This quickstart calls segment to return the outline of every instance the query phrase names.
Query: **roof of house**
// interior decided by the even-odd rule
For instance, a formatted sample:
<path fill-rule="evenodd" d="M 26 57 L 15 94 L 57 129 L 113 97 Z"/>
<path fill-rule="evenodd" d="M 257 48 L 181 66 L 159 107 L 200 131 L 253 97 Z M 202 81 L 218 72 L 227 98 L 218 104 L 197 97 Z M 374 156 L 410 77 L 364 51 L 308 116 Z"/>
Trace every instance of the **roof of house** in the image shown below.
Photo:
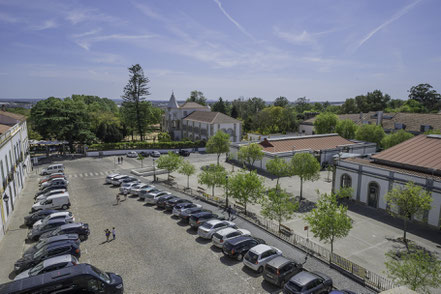
<path fill-rule="evenodd" d="M 357 144 L 342 137 L 337 134 L 327 134 L 325 135 L 302 136 L 285 138 L 265 139 L 259 143 L 263 148 L 263 151 L 272 153 L 281 152 L 285 152 L 299 150 L 305 150 L 309 149 L 315 151 L 317 151 L 336 148 L 336 146 Z"/>
<path fill-rule="evenodd" d="M 185 102 L 184 104 L 179 107 L 179 108 L 184 109 L 184 108 L 189 109 L 210 109 L 209 106 L 205 106 L 197 103 L 195 102 Z"/>
<path fill-rule="evenodd" d="M 203 111 L 195 111 L 190 114 L 183 119 L 185 120 L 189 120 L 207 123 L 212 124 L 233 123 L 241 123 L 240 121 L 224 114 L 219 112 Z"/>
<path fill-rule="evenodd" d="M 429 173 L 434 172 L 441 173 L 441 135 L 426 135 L 422 134 L 401 143 L 372 156 L 372 157 L 375 162 L 394 166 L 408 168 Z"/>
<path fill-rule="evenodd" d="M 9 112 L 5 111 L 0 111 L 0 115 L 6 116 L 14 119 L 19 120 L 21 121 L 26 119 L 26 116 L 19 114 Z"/>
<path fill-rule="evenodd" d="M 382 125 L 385 130 L 395 130 L 395 123 L 400 123 L 405 125 L 404 130 L 411 132 L 417 133 L 421 133 L 421 125 L 430 125 L 434 129 L 441 129 L 441 113 L 434 114 L 422 113 L 404 113 L 400 112 L 398 113 L 383 113 Z M 377 112 L 367 112 L 369 113 L 355 114 L 346 114 L 338 115 L 339 119 L 343 120 L 345 119 L 349 119 L 360 125 L 367 121 L 371 124 L 376 124 L 377 120 Z M 304 121 L 302 124 L 311 125 L 314 123 L 316 117 L 314 117 Z"/>
<path fill-rule="evenodd" d="M 0 124 L 0 134 L 3 134 L 7 132 L 11 127 L 11 126 Z"/>

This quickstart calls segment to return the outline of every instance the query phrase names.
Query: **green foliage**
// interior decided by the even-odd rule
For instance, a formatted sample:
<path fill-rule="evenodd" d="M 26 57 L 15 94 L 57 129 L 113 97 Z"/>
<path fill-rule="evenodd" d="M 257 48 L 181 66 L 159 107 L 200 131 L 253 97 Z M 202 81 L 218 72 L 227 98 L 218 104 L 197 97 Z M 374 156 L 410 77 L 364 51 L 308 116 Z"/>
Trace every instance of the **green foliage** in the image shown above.
<path fill-rule="evenodd" d="M 170 179 L 170 173 L 171 173 L 179 169 L 183 161 L 182 157 L 180 157 L 177 153 L 169 151 L 167 155 L 163 155 L 157 159 L 157 167 L 160 169 L 166 169 L 168 173 L 168 179 Z"/>
<path fill-rule="evenodd" d="M 99 139 L 105 143 L 120 142 L 123 138 L 123 134 L 121 130 L 117 125 L 113 124 L 109 124 L 105 122 L 101 122 L 96 132 L 96 135 Z"/>
<path fill-rule="evenodd" d="M 386 109 L 389 105 L 391 98 L 389 94 L 384 94 L 379 90 L 374 90 L 373 92 L 369 92 L 365 95 L 359 95 L 354 98 L 348 98 L 345 102 L 340 109 L 340 114 L 351 113 L 357 113 L 361 112 L 366 113 L 370 111 L 380 111 Z"/>
<path fill-rule="evenodd" d="M 355 138 L 355 134 L 358 128 L 358 127 L 352 120 L 348 119 L 344 120 L 338 120 L 335 130 L 338 134 L 344 138 L 349 139 L 353 139 Z"/>
<path fill-rule="evenodd" d="M 335 114 L 327 112 L 323 112 L 325 113 L 320 113 L 316 118 L 314 122 L 314 127 L 316 135 L 317 134 L 323 134 L 334 133 L 338 120 L 338 116 Z"/>
<path fill-rule="evenodd" d="M 354 98 L 347 98 L 341 107 L 340 112 L 342 114 L 351 114 L 358 113 L 359 111 L 356 102 Z"/>
<path fill-rule="evenodd" d="M 285 160 L 278 157 L 276 157 L 272 159 L 268 161 L 267 160 L 266 167 L 267 171 L 277 177 L 276 188 L 279 187 L 279 178 L 289 176 L 291 172 L 291 168 L 290 164 L 285 161 Z"/>
<path fill-rule="evenodd" d="M 270 189 L 267 194 L 263 199 L 262 204 L 262 209 L 261 211 L 262 215 L 272 220 L 276 220 L 279 225 L 279 231 L 280 229 L 280 225 L 283 220 L 288 220 L 292 218 L 294 212 L 298 210 L 299 204 L 298 202 L 293 202 L 291 199 L 291 195 L 284 190 L 280 190 L 277 186 L 276 188 Z"/>
<path fill-rule="evenodd" d="M 187 98 L 186 102 L 195 102 L 201 105 L 206 105 L 206 102 L 207 100 L 202 92 L 195 90 L 193 91 L 192 91 L 189 98 Z"/>
<path fill-rule="evenodd" d="M 336 194 L 325 194 L 320 195 L 320 196 L 315 208 L 305 216 L 305 220 L 309 225 L 315 237 L 319 238 L 319 240 L 331 244 L 331 255 L 333 252 L 333 246 L 335 239 L 343 238 L 347 236 L 352 227 L 352 223 L 350 218 L 347 214 L 347 207 L 338 204 Z"/>
<path fill-rule="evenodd" d="M 186 175 L 187 177 L 187 188 L 189 188 L 189 177 L 194 174 L 195 174 L 196 170 L 195 166 L 188 161 L 189 160 L 184 160 L 182 163 L 180 168 L 178 172 L 181 174 Z"/>
<path fill-rule="evenodd" d="M 263 181 L 262 177 L 258 176 L 256 172 L 254 171 L 249 173 L 243 172 L 239 172 L 230 177 L 228 184 L 229 194 L 243 205 L 246 213 L 247 209 L 247 203 L 254 202 L 261 200 L 263 194 L 264 188 Z"/>
<path fill-rule="evenodd" d="M 432 197 L 430 192 L 426 191 L 420 186 L 415 185 L 413 182 L 408 182 L 404 187 L 402 186 L 396 187 L 390 191 L 385 195 L 385 199 L 389 207 L 388 212 L 393 215 L 397 217 L 402 218 L 404 222 L 403 229 L 404 233 L 403 235 L 403 239 L 406 243 L 407 222 L 415 216 L 421 216 L 425 211 L 429 211 L 431 208 Z"/>
<path fill-rule="evenodd" d="M 398 257 L 395 251 L 390 251 L 386 253 L 386 260 L 385 265 L 387 269 L 388 275 L 396 284 L 404 285 L 410 288 L 410 289 L 419 293 L 431 293 L 431 288 L 439 289 L 441 285 L 441 261 L 436 258 L 436 256 L 433 256 L 428 252 L 424 250 L 412 247 L 408 252 L 402 252 Z"/>
<path fill-rule="evenodd" d="M 300 200 L 302 200 L 303 186 L 303 181 L 315 181 L 319 179 L 320 175 L 320 164 L 317 160 L 312 154 L 308 153 L 296 153 L 291 160 L 290 164 L 291 166 L 291 174 L 299 176 L 301 181 L 300 190 Z"/>
<path fill-rule="evenodd" d="M 198 183 L 212 188 L 212 195 L 214 198 L 214 188 L 217 187 L 221 187 L 225 185 L 226 183 L 226 179 L 227 173 L 224 167 L 219 165 L 209 164 L 208 168 L 204 168 L 202 172 L 198 175 Z"/>
<path fill-rule="evenodd" d="M 355 138 L 358 140 L 368 142 L 372 142 L 377 144 L 377 147 L 379 147 L 381 143 L 381 140 L 385 137 L 385 133 L 382 127 L 378 125 L 373 125 L 365 124 L 361 126 L 360 126 L 356 132 Z"/>
<path fill-rule="evenodd" d="M 436 92 L 430 84 L 421 84 L 412 87 L 409 91 L 409 99 L 413 99 L 420 103 L 430 112 L 436 112 L 440 110 L 441 106 L 441 95 Z"/>
<path fill-rule="evenodd" d="M 5 109 L 7 110 L 5 111 L 18 114 L 28 117 L 29 117 L 31 113 L 30 114 L 30 109 L 25 108 L 21 107 L 9 107 Z"/>
<path fill-rule="evenodd" d="M 266 107 L 265 101 L 260 98 L 254 97 L 246 100 L 243 98 L 235 99 L 232 103 L 231 117 L 239 119 L 244 122 L 243 126 L 244 132 L 248 132 L 248 131 L 252 130 L 253 119 L 256 114 Z"/>
<path fill-rule="evenodd" d="M 107 143 L 93 144 L 89 146 L 88 151 L 95 151 L 114 150 L 118 150 L 141 149 L 176 149 L 187 148 L 204 147 L 204 141 L 173 141 L 169 142 L 155 142 L 157 143 L 149 142 L 129 142 L 111 143 Z"/>
<path fill-rule="evenodd" d="M 244 162 L 250 166 L 250 172 L 256 160 L 262 160 L 263 156 L 264 156 L 263 149 L 261 145 L 256 143 L 252 143 L 246 146 L 240 147 L 238 154 L 238 158 L 239 160 Z"/>
<path fill-rule="evenodd" d="M 206 145 L 206 149 L 207 153 L 216 153 L 217 155 L 217 163 L 219 166 L 219 159 L 221 154 L 224 153 L 228 153 L 229 151 L 230 140 L 230 136 L 222 131 L 220 130 L 218 131 L 217 131 L 215 135 L 209 138 Z"/>
<path fill-rule="evenodd" d="M 388 149 L 389 148 L 405 141 L 413 137 L 414 137 L 414 135 L 410 133 L 403 130 L 398 131 L 391 134 L 387 135 L 382 139 L 381 144 L 384 149 Z"/>
<path fill-rule="evenodd" d="M 171 137 L 169 133 L 165 132 L 160 132 L 159 134 L 158 132 L 157 138 L 158 136 L 158 141 L 161 142 L 169 142 L 171 141 Z"/>
<path fill-rule="evenodd" d="M 297 101 L 294 102 L 295 108 L 297 113 L 305 113 L 303 112 L 308 111 L 312 110 L 312 106 L 310 103 L 309 99 L 306 98 L 306 97 L 302 97 L 295 100 Z"/>
<path fill-rule="evenodd" d="M 252 129 L 262 134 L 280 133 L 284 133 L 297 130 L 298 126 L 298 121 L 296 115 L 295 109 L 291 107 L 270 106 L 265 108 L 259 112 L 254 116 L 252 125 Z"/>
<path fill-rule="evenodd" d="M 212 105 L 212 111 L 216 112 L 220 112 L 224 114 L 229 115 L 231 110 L 231 106 L 229 102 L 227 101 L 223 101 L 222 97 L 219 97 L 219 100 Z"/>
<path fill-rule="evenodd" d="M 278 106 L 283 108 L 287 106 L 288 106 L 289 102 L 287 98 L 282 96 L 281 96 L 277 98 L 276 98 L 274 102 L 274 106 Z"/>
<path fill-rule="evenodd" d="M 350 199 L 351 199 L 354 191 L 353 188 L 349 187 L 345 187 L 341 188 L 337 191 L 336 191 L 335 195 L 337 199 L 337 200 Z"/>

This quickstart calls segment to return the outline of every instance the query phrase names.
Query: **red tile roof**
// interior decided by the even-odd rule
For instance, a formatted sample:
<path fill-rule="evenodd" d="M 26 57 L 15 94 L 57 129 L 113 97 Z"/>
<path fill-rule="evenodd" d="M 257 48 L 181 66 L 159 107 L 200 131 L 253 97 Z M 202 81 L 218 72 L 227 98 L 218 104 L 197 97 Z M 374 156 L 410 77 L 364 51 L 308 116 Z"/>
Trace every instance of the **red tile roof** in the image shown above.
<path fill-rule="evenodd" d="M 271 139 L 267 140 L 267 139 L 259 143 L 263 147 L 263 151 L 272 153 L 281 152 L 285 152 L 297 150 L 301 150 L 310 149 L 316 151 L 336 148 L 337 146 L 346 145 L 351 145 L 356 144 L 342 137 L 337 134 L 328 134 L 326 135 L 304 136 L 287 138 Z"/>

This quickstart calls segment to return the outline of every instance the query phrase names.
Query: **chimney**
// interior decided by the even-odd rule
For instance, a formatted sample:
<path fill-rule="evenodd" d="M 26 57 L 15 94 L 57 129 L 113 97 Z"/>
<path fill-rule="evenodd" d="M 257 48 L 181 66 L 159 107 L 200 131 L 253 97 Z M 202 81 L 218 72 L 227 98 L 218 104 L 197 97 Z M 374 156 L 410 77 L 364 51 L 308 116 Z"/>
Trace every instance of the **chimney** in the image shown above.
<path fill-rule="evenodd" d="M 382 125 L 383 115 L 383 111 L 377 111 L 377 125 L 381 125 L 380 126 Z"/>

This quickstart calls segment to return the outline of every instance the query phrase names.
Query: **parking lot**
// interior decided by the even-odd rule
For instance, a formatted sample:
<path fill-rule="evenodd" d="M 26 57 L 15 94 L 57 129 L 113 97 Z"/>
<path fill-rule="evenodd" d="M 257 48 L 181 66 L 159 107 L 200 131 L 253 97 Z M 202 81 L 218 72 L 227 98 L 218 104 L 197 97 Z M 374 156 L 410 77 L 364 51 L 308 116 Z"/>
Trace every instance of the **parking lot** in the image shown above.
<path fill-rule="evenodd" d="M 117 273 L 123 277 L 126 293 L 280 293 L 280 289 L 263 281 L 262 276 L 244 267 L 242 263 L 225 257 L 219 249 L 214 248 L 209 241 L 200 238 L 189 226 L 181 224 L 169 214 L 147 205 L 136 198 L 129 197 L 116 206 L 115 197 L 119 189 L 104 184 L 105 175 L 117 171 L 128 173 L 134 167 L 139 167 L 140 163 L 135 159 L 125 158 L 123 165 L 116 165 L 112 157 L 106 158 L 85 158 L 64 162 L 69 181 L 69 190 L 72 205 L 70 210 L 74 213 L 77 221 L 88 223 L 91 231 L 89 239 L 81 244 L 82 255 L 80 261 L 84 263 L 90 263 L 103 270 Z M 284 255 L 302 263 L 305 258 L 305 254 L 239 218 L 234 220 L 239 227 L 249 230 L 254 236 L 264 239 L 266 243 L 282 250 Z M 342 289 L 351 289 L 359 293 L 374 293 L 335 271 L 319 261 L 310 257 L 305 264 L 305 269 L 321 271 L 332 277 L 335 287 Z M 104 230 L 116 227 L 116 240 L 106 242 Z M 34 191 L 37 189 L 35 176 L 30 181 Z M 0 282 L 6 282 L 10 279 L 2 274 Z M 21 251 L 30 245 L 17 246 L 17 251 Z M 32 197 L 28 186 L 24 197 Z M 201 203 L 204 207 L 217 211 L 214 207 Z M 4 248 L 0 246 L 0 257 L 2 257 Z M 14 264 L 8 264 L 10 273 Z M 152 177 L 142 180 L 147 183 Z M 143 163 L 148 165 L 149 158 Z"/>

